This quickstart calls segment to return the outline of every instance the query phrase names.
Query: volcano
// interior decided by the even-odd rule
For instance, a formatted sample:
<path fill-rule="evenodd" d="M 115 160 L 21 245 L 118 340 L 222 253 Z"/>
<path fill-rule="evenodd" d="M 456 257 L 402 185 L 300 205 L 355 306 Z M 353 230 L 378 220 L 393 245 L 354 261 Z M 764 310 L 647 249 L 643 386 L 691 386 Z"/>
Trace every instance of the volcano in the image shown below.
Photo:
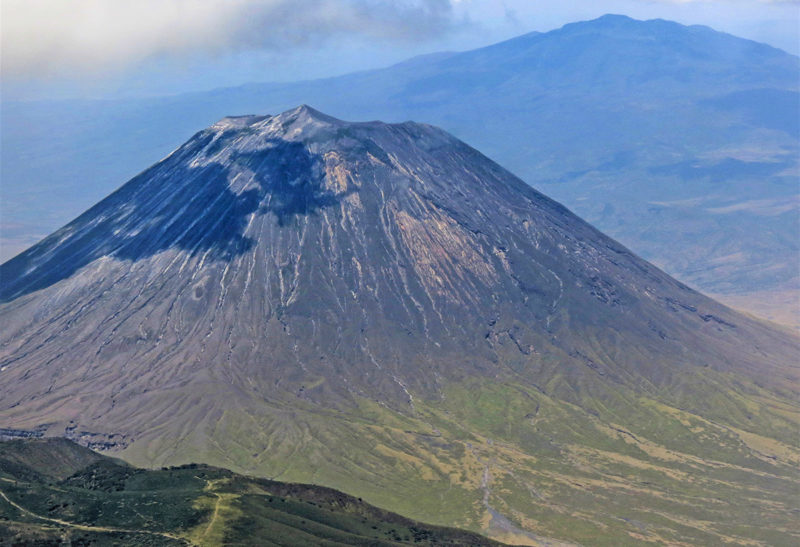
<path fill-rule="evenodd" d="M 303 106 L 276 116 L 227 117 L 209 127 L 60 230 L 0 267 L 0 426 L 37 435 L 66 436 L 145 466 L 202 462 L 269 477 L 329 485 L 399 512 L 438 524 L 465 526 L 507 540 L 631 538 L 665 541 L 791 540 L 798 531 L 791 508 L 800 479 L 798 337 L 728 309 L 666 275 L 450 134 L 425 124 L 347 123 Z"/>

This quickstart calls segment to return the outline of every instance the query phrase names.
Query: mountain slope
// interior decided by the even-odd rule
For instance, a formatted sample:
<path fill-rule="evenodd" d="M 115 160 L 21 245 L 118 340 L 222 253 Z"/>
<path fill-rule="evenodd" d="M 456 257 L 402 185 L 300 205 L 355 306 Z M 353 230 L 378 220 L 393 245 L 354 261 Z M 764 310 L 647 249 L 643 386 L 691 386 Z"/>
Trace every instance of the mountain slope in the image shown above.
<path fill-rule="evenodd" d="M 709 293 L 736 296 L 730 301 L 748 305 L 772 318 L 781 309 L 788 324 L 798 323 L 800 281 L 795 264 L 784 257 L 798 255 L 798 189 L 800 60 L 771 47 L 696 26 L 688 27 L 666 21 L 637 21 L 621 16 L 608 16 L 541 34 L 534 33 L 475 51 L 424 57 L 389 68 L 316 81 L 287 84 L 258 84 L 175 97 L 122 101 L 4 104 L 3 136 L 4 224 L 5 257 L 42 237 L 111 191 L 116 181 L 125 180 L 181 143 L 183 136 L 231 112 L 275 112 L 306 101 L 347 119 L 417 120 L 435 123 L 475 146 L 609 234 L 687 283 Z M 783 296 L 785 300 L 763 309 L 760 304 Z"/>
<path fill-rule="evenodd" d="M 336 545 L 498 545 L 484 537 L 464 531 L 428 526 L 379 509 L 335 490 L 307 485 L 282 483 L 237 475 L 225 470 L 196 464 L 155 470 L 133 468 L 64 440 L 51 439 L 0 442 L 0 544 L 20 545 L 57 543 L 115 545 Z M 53 473 L 50 466 L 19 466 L 33 456 L 38 461 L 71 461 L 72 467 L 68 473 Z"/>
<path fill-rule="evenodd" d="M 788 501 L 797 485 L 798 339 L 740 315 L 678 283 L 451 135 L 425 124 L 345 123 L 304 106 L 279 115 L 226 118 L 206 129 L 68 225 L 1 267 L 0 425 L 82 438 L 136 463 L 158 465 L 201 461 L 242 471 L 336 487 L 411 516 L 517 538 L 532 534 L 580 541 L 637 537 L 666 540 L 789 539 L 794 532 Z M 700 523 L 692 516 L 708 495 L 727 501 L 709 506 Z"/>

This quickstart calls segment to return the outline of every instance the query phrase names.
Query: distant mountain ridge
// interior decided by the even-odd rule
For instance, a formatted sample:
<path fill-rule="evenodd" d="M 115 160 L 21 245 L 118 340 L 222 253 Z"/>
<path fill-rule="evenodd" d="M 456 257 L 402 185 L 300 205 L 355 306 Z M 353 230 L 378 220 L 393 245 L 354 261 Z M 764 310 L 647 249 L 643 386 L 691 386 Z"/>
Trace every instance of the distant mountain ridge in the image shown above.
<path fill-rule="evenodd" d="M 0 266 L 0 427 L 75 436 L 143 466 L 201 461 L 259 475 L 338 488 L 411 517 L 478 530 L 498 539 L 552 537 L 576 542 L 619 541 L 638 535 L 655 541 L 786 540 L 795 533 L 790 505 L 800 457 L 793 435 L 800 420 L 799 338 L 734 312 L 679 283 L 445 131 L 422 123 L 345 122 L 303 105 L 276 116 L 230 116 L 215 123 L 42 242 Z M 701 500 L 697 496 L 726 500 L 707 509 L 700 523 L 680 524 Z M 634 497 L 619 496 L 619 489 L 638 491 Z"/>

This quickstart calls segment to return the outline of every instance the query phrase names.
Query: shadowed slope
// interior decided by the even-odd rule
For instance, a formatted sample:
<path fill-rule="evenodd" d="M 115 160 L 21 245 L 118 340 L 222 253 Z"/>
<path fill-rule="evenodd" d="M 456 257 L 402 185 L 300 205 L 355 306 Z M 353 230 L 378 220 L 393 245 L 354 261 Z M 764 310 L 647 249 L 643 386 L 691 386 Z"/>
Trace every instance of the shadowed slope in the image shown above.
<path fill-rule="evenodd" d="M 732 312 L 667 276 L 463 143 L 437 128 L 419 124 L 346 123 L 302 106 L 274 117 L 229 118 L 215 124 L 53 237 L 0 268 L 5 282 L 21 291 L 0 307 L 5 328 L 0 336 L 0 423 L 15 428 L 49 427 L 50 435 L 76 430 L 89 442 L 106 442 L 132 461 L 152 463 L 204 461 L 237 469 L 342 488 L 411 515 L 519 538 L 530 532 L 582 541 L 600 534 L 612 542 L 633 532 L 622 517 L 645 522 L 643 536 L 678 541 L 738 536 L 729 526 L 744 514 L 738 498 L 753 480 L 759 487 L 748 495 L 785 530 L 790 510 L 782 505 L 796 481 L 794 435 L 798 422 L 797 338 Z M 729 501 L 705 517 L 719 527 L 712 533 L 698 523 L 679 526 L 698 492 L 675 479 L 714 475 L 707 488 Z M 653 471 L 658 477 L 637 502 L 652 516 L 636 514 L 611 491 L 646 481 Z M 194 208 L 194 199 L 222 186 L 221 196 L 249 196 L 246 207 Z M 123 243 L 116 246 L 81 234 L 97 225 Z M 759 482 L 764 473 L 774 478 L 764 482 L 779 500 L 770 510 Z M 653 517 L 659 499 L 669 499 L 667 523 Z M 596 494 L 566 477 L 588 474 Z M 154 196 L 160 197 L 122 202 L 118 196 Z M 782 455 L 772 462 L 757 446 Z M 215 173 L 214 177 L 186 177 L 186 172 Z M 24 289 L 46 277 L 36 292 Z M 82 252 L 70 254 L 71 237 Z"/>
<path fill-rule="evenodd" d="M 110 101 L 24 102 L 3 104 L 3 226 L 0 253 L 8 258 L 104 196 L 118 183 L 175 148 L 187 135 L 230 112 L 277 112 L 306 101 L 347 119 L 417 120 L 437 124 L 474 146 L 639 254 L 688 284 L 774 318 L 771 309 L 784 310 L 787 324 L 800 325 L 800 280 L 795 262 L 785 257 L 798 255 L 798 211 L 800 59 L 786 52 L 699 26 L 686 26 L 663 20 L 642 21 L 611 15 L 542 33 L 533 33 L 473 51 L 425 56 L 391 67 L 320 80 L 277 84 L 263 83 L 170 97 Z"/>

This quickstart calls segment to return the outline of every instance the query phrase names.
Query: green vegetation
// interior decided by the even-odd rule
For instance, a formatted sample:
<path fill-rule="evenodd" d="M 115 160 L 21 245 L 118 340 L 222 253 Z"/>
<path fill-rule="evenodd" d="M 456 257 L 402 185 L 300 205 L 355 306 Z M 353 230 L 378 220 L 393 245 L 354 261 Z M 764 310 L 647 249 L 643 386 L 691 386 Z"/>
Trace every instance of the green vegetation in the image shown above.
<path fill-rule="evenodd" d="M 442 400 L 434 403 L 415 396 L 414 415 L 402 414 L 363 399 L 357 412 L 322 411 L 309 405 L 284 416 L 279 409 L 256 416 L 227 414 L 220 430 L 231 436 L 218 439 L 227 450 L 208 454 L 214 463 L 258 475 L 331 486 L 412 518 L 479 531 L 503 542 L 533 544 L 546 537 L 592 545 L 655 543 L 795 545 L 800 537 L 800 527 L 794 513 L 800 481 L 800 452 L 789 431 L 800 423 L 797 405 L 768 396 L 740 378 L 736 384 L 725 375 L 707 371 L 704 376 L 660 394 L 635 391 L 620 385 L 578 385 L 580 406 L 517 382 L 470 380 L 449 385 Z M 728 413 L 727 421 L 705 418 L 667 402 L 681 393 L 692 394 L 703 381 L 725 386 L 728 396 L 715 402 Z M 153 461 L 130 449 L 121 453 L 133 461 L 159 466 L 159 444 L 144 444 Z M 188 444 L 171 445 L 163 457 L 170 458 L 172 449 L 198 459 Z M 240 436 L 240 428 L 256 419 L 262 431 Z M 546 387 L 557 394 L 562 388 L 557 379 Z M 299 439 L 295 445 L 275 440 L 283 437 Z"/>
<path fill-rule="evenodd" d="M 152 470 L 139 469 L 97 454 L 63 439 L 11 441 L 0 443 L 0 545 L 71 543 L 75 545 L 302 545 L 492 545 L 496 543 L 474 533 L 425 525 L 369 505 L 360 500 L 331 489 L 308 485 L 282 483 L 238 475 L 226 470 L 196 464 Z"/>
<path fill-rule="evenodd" d="M 224 121 L 203 132 L 37 247 L 0 267 L 5 301 L 0 308 L 0 425 L 30 434 L 66 435 L 147 468 L 201 463 L 259 477 L 327 486 L 420 521 L 470 530 L 506 542 L 542 543 L 552 538 L 594 545 L 651 542 L 667 544 L 798 544 L 800 536 L 795 510 L 800 476 L 800 368 L 800 338 L 726 309 L 663 274 L 452 136 L 424 124 L 349 124 L 302 106 L 254 125 L 211 157 L 206 147 L 242 121 Z M 230 475 L 173 470 L 148 473 L 103 460 L 76 469 L 78 454 L 56 462 L 34 452 L 8 459 L 16 480 L 37 483 L 25 474 L 53 468 L 58 489 L 37 502 L 14 498 L 20 511 L 57 511 L 50 523 L 66 522 L 84 532 L 147 533 L 155 537 L 216 543 L 266 529 L 269 536 L 287 542 L 294 529 L 334 543 L 346 537 L 385 541 L 423 540 L 411 531 L 337 517 L 335 527 L 320 518 L 328 513 L 274 512 L 275 485 L 249 480 L 245 489 Z M 71 507 L 58 491 L 89 492 Z"/>

